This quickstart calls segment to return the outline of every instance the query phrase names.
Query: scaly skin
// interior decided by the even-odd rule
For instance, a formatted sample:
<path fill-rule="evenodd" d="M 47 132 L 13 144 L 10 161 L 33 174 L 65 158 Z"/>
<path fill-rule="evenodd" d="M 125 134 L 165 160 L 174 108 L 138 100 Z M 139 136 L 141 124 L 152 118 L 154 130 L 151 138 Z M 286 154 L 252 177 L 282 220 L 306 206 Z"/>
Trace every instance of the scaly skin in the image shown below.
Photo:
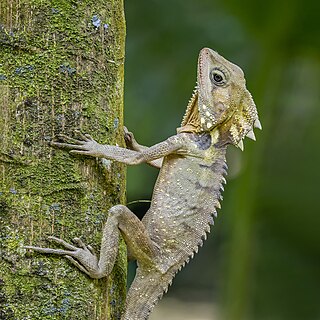
<path fill-rule="evenodd" d="M 32 246 L 25 247 L 43 253 L 52 253 L 64 256 L 90 277 L 97 278 L 108 276 L 114 265 L 118 250 L 119 234 L 125 239 L 130 256 L 137 260 L 138 267 L 136 276 L 129 290 L 122 320 L 137 320 L 148 319 L 149 313 L 171 283 L 174 276 L 189 260 L 202 244 L 217 212 L 215 208 L 220 208 L 221 193 L 227 170 L 225 155 L 228 144 L 233 144 L 243 149 L 242 139 L 246 136 L 254 140 L 253 127 L 261 128 L 256 109 L 250 94 L 246 89 L 244 75 L 240 68 L 226 60 L 211 49 L 204 48 L 200 51 L 198 66 L 198 84 L 188 105 L 186 113 L 177 134 L 160 143 L 148 148 L 138 144 L 131 133 L 125 129 L 125 137 L 128 149 L 107 145 L 100 145 L 88 135 L 81 135 L 80 140 L 61 135 L 59 139 L 64 142 L 51 142 L 54 147 L 71 149 L 70 153 L 110 159 L 130 165 L 146 162 L 161 169 L 155 186 L 150 208 L 141 222 L 126 206 L 118 205 L 110 208 L 108 219 L 104 228 L 99 258 L 95 254 L 90 246 L 86 246 L 80 239 L 76 238 L 77 247 L 55 237 L 49 237 L 66 249 L 41 248 Z"/>

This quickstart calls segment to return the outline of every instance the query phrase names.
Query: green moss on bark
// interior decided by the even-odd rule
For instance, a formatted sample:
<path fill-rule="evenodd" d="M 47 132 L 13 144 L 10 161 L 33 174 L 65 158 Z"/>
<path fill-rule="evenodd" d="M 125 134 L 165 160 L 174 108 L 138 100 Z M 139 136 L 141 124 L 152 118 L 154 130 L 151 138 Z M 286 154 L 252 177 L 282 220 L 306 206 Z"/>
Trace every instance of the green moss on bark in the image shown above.
<path fill-rule="evenodd" d="M 113 163 L 107 167 L 100 161 L 71 156 L 66 152 L 52 149 L 47 143 L 58 133 L 73 135 L 75 128 L 90 133 L 101 143 L 122 144 L 123 71 L 125 30 L 122 1 L 103 2 L 96 1 L 38 0 L 30 1 L 6 0 L 0 4 L 0 70 L 0 241 L 0 319 L 118 319 L 124 302 L 126 265 L 126 254 L 122 243 L 117 264 L 110 279 L 91 280 L 63 259 L 35 254 L 28 254 L 22 247 L 29 244 L 47 246 L 46 237 L 51 234 L 69 240 L 77 236 L 99 249 L 102 226 L 106 219 L 108 208 L 124 201 L 125 175 L 123 166 Z"/>

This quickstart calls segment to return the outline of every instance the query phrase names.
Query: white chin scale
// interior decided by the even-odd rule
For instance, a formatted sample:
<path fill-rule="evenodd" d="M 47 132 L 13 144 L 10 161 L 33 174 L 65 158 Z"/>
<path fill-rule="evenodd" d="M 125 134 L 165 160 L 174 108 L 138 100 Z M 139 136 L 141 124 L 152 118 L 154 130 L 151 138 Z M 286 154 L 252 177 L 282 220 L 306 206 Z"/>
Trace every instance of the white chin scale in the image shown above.
<path fill-rule="evenodd" d="M 211 129 L 216 123 L 216 121 L 213 114 L 210 111 L 208 107 L 204 104 L 203 103 L 200 107 L 199 105 L 199 113 L 201 126 L 204 131 L 207 131 Z"/>

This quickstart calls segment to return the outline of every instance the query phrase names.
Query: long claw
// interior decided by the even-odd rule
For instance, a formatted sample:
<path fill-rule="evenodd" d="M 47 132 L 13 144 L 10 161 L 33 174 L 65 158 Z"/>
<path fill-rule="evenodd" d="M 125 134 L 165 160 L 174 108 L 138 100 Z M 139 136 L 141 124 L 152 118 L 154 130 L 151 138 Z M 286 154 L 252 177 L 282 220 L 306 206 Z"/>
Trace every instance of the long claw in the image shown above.
<path fill-rule="evenodd" d="M 50 144 L 51 146 L 59 148 L 75 149 L 80 150 L 85 150 L 85 147 L 81 145 L 77 144 L 61 143 L 53 141 L 51 141 Z"/>
<path fill-rule="evenodd" d="M 44 248 L 32 246 L 24 246 L 25 249 L 30 249 L 37 252 L 44 253 L 52 254 L 63 255 L 73 255 L 75 254 L 71 251 L 63 250 L 60 249 Z"/>
<path fill-rule="evenodd" d="M 91 253 L 92 254 L 96 256 L 96 253 L 94 249 L 91 245 L 88 245 L 87 247 L 88 249 Z"/>
<path fill-rule="evenodd" d="M 90 135 L 86 133 L 84 136 L 89 140 L 87 141 L 91 141 L 94 140 L 91 135 Z"/>
<path fill-rule="evenodd" d="M 126 141 L 131 142 L 133 140 L 133 136 L 132 132 L 126 131 L 124 133 L 124 137 Z"/>
<path fill-rule="evenodd" d="M 73 240 L 77 245 L 83 249 L 87 249 L 87 248 L 83 241 L 79 238 L 74 238 Z"/>
<path fill-rule="evenodd" d="M 60 134 L 56 136 L 59 139 L 65 141 L 69 143 L 80 145 L 82 145 L 86 142 L 76 139 L 75 139 L 63 134 Z"/>
<path fill-rule="evenodd" d="M 92 153 L 89 151 L 72 150 L 71 150 L 69 153 L 71 154 L 84 155 L 92 156 Z"/>
<path fill-rule="evenodd" d="M 74 246 L 59 238 L 53 236 L 49 236 L 48 239 L 49 240 L 61 245 L 70 250 L 73 250 L 74 251 L 78 249 Z"/>
<path fill-rule="evenodd" d="M 76 133 L 80 136 L 82 140 L 85 140 L 82 142 L 87 142 L 93 140 L 93 139 L 89 134 L 85 134 L 83 133 L 79 130 L 75 130 Z"/>
<path fill-rule="evenodd" d="M 141 151 L 141 149 L 139 145 L 135 139 L 134 134 L 131 132 L 127 130 L 128 129 L 124 127 L 124 138 L 126 145 L 127 148 L 131 150 L 140 151 Z"/>
<path fill-rule="evenodd" d="M 76 260 L 70 256 L 68 255 L 66 255 L 65 258 L 67 258 L 69 261 L 83 272 L 89 276 L 90 276 L 90 275 L 87 269 L 84 268 L 86 267 L 84 267 Z"/>

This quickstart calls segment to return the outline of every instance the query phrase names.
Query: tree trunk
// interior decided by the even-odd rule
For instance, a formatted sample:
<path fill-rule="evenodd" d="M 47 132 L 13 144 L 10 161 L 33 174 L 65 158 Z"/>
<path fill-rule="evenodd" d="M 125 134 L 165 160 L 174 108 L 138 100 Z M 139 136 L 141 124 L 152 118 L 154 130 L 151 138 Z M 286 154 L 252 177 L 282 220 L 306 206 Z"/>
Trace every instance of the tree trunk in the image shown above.
<path fill-rule="evenodd" d="M 75 128 L 90 133 L 101 143 L 122 144 L 123 88 L 123 76 L 125 25 L 122 0 L 105 1 L 35 0 L 1 0 L 0 7 L 0 231 L 0 320 L 39 319 L 119 319 L 125 298 L 126 276 L 126 248 L 121 244 L 118 261 L 109 279 L 91 280 L 63 258 L 25 252 L 24 245 L 48 246 L 47 236 L 53 235 L 69 241 L 75 237 L 79 237 L 99 250 L 102 228 L 109 208 L 114 204 L 124 202 L 125 176 L 124 167 L 116 163 L 71 156 L 65 151 L 55 150 L 47 144 L 58 132 L 73 136 Z"/>

